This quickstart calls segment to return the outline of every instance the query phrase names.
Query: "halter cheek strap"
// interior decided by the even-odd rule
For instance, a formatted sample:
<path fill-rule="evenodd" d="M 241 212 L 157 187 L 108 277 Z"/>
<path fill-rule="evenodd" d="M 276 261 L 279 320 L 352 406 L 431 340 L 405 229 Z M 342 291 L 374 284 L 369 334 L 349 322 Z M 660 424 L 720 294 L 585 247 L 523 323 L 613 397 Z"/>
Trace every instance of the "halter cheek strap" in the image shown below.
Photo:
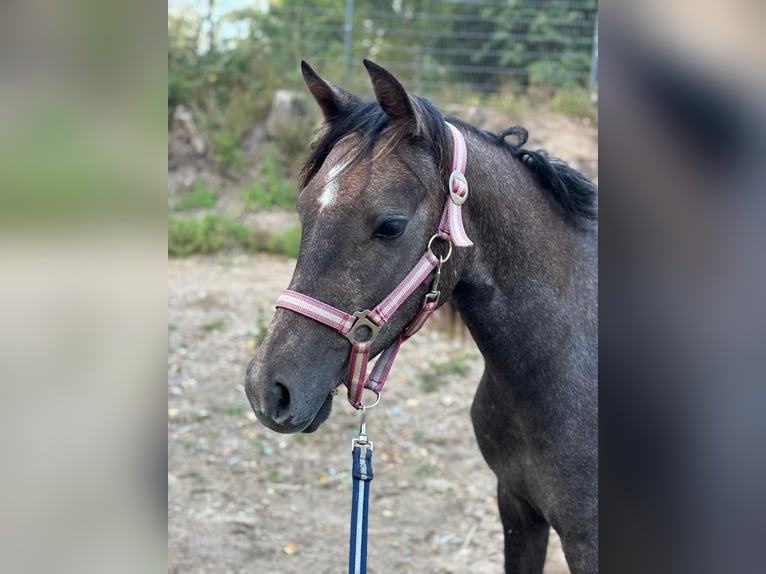
<path fill-rule="evenodd" d="M 348 389 L 348 400 L 357 409 L 363 408 L 362 395 L 365 387 L 379 394 L 387 378 L 401 344 L 417 332 L 438 307 L 440 294 L 438 287 L 442 264 L 450 257 L 453 244 L 457 246 L 473 246 L 463 227 L 461 207 L 468 197 L 468 187 L 465 177 L 467 153 L 464 137 L 453 125 L 445 122 L 450 131 L 453 141 L 453 163 L 449 183 L 450 198 L 446 201 L 437 233 L 430 240 L 426 251 L 408 274 L 387 297 L 371 310 L 357 311 L 352 315 L 311 297 L 286 289 L 277 300 L 276 306 L 293 311 L 315 320 L 337 331 L 348 339 L 352 345 L 348 375 L 345 383 Z M 426 295 L 420 311 L 400 335 L 397 340 L 382 352 L 369 376 L 367 372 L 371 346 L 381 328 L 387 323 L 398 308 L 429 278 L 433 278 L 430 291 Z M 431 247 L 436 237 L 449 242 L 449 252 L 445 258 L 434 254 Z"/>

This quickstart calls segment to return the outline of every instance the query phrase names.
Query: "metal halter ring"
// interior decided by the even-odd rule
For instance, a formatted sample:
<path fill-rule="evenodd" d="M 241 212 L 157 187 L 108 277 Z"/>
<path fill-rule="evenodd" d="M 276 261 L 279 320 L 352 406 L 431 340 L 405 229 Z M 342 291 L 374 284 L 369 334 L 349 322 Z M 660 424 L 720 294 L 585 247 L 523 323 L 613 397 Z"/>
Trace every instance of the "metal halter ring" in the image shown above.
<path fill-rule="evenodd" d="M 437 233 L 432 236 L 429 241 L 427 245 L 427 249 L 431 251 L 435 256 L 439 257 L 440 262 L 443 263 L 447 261 L 451 257 L 452 253 L 453 246 L 452 242 L 450 238 L 444 235 Z M 446 257 L 442 257 L 433 252 L 432 247 L 433 241 L 438 238 L 448 243 L 448 252 Z"/>
<path fill-rule="evenodd" d="M 359 410 L 361 410 L 363 415 L 366 409 L 370 409 L 378 405 L 381 399 L 381 392 L 372 390 L 372 392 L 376 395 L 376 399 L 375 400 L 372 404 L 366 405 L 362 403 L 360 403 Z M 372 389 L 367 389 L 370 390 Z"/>

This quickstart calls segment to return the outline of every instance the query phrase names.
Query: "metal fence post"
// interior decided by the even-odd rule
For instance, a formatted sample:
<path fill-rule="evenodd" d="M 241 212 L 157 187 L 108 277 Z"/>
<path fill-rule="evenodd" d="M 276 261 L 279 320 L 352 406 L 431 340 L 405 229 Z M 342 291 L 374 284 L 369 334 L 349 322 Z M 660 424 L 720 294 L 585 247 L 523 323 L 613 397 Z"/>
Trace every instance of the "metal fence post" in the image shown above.
<path fill-rule="evenodd" d="M 347 0 L 346 5 L 346 10 L 344 32 L 344 85 L 348 86 L 350 81 L 351 65 L 352 40 L 353 28 L 354 4 L 354 0 Z"/>
<path fill-rule="evenodd" d="M 590 97 L 592 101 L 595 101 L 597 96 L 596 91 L 596 86 L 598 79 L 598 13 L 596 13 L 594 30 L 593 47 L 590 78 L 589 88 L 590 92 Z"/>

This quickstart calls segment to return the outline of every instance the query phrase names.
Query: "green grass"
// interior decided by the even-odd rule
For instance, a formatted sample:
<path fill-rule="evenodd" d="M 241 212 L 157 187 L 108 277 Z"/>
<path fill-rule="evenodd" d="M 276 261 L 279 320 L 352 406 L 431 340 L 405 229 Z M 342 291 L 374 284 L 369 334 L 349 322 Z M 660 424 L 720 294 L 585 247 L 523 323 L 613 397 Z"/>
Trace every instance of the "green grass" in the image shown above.
<path fill-rule="evenodd" d="M 294 209 L 297 197 L 297 185 L 287 177 L 285 168 L 280 160 L 278 151 L 272 147 L 267 152 L 260 166 L 260 171 L 257 179 L 252 184 L 242 192 L 242 199 L 247 209 L 254 211 L 265 208 L 278 207 L 286 209 Z"/>
<path fill-rule="evenodd" d="M 470 362 L 476 358 L 472 355 L 463 355 L 445 362 L 431 366 L 422 376 L 420 385 L 423 392 L 427 393 L 431 393 L 436 391 L 445 384 L 448 377 L 453 375 L 462 376 L 467 375 L 470 370 Z"/>
<path fill-rule="evenodd" d="M 290 257 L 297 258 L 300 249 L 301 229 L 299 225 L 295 227 L 281 232 L 276 232 L 267 238 L 262 250 L 272 253 L 286 255 Z"/>
<path fill-rule="evenodd" d="M 234 219 L 207 213 L 202 217 L 184 218 L 169 214 L 168 223 L 168 255 L 172 257 L 182 257 L 194 254 L 207 254 L 220 252 L 229 249 L 242 249 L 252 252 L 266 252 L 284 255 L 295 258 L 299 254 L 301 231 L 300 226 L 272 233 L 256 233 L 245 224 Z"/>
<path fill-rule="evenodd" d="M 202 329 L 206 332 L 210 332 L 216 330 L 221 330 L 224 325 L 224 319 L 219 319 L 204 325 L 203 324 Z"/>
<path fill-rule="evenodd" d="M 226 407 L 223 412 L 228 415 L 237 416 L 243 414 L 245 411 L 244 406 L 240 404 L 237 404 Z"/>
<path fill-rule="evenodd" d="M 250 443 L 251 447 L 255 448 L 261 452 L 265 455 L 269 456 L 274 454 L 274 449 L 269 445 L 262 439 L 253 439 Z"/>
<path fill-rule="evenodd" d="M 598 106 L 592 103 L 588 91 L 582 88 L 563 88 L 558 90 L 551 101 L 551 110 L 567 115 L 578 117 L 586 117 L 598 123 Z"/>
<path fill-rule="evenodd" d="M 197 253 L 207 254 L 220 251 L 227 247 L 240 242 L 249 232 L 246 227 L 232 219 L 207 213 L 203 218 L 181 218 L 170 215 L 168 222 L 168 255 L 173 256 L 185 256 Z"/>
<path fill-rule="evenodd" d="M 192 184 L 181 192 L 178 199 L 173 206 L 173 211 L 177 212 L 203 208 L 210 208 L 214 207 L 218 199 L 218 192 L 209 188 L 200 180 L 196 179 Z"/>
<path fill-rule="evenodd" d="M 426 464 L 417 468 L 415 471 L 416 476 L 421 477 L 427 477 L 433 475 L 435 471 L 435 468 L 427 464 Z"/>

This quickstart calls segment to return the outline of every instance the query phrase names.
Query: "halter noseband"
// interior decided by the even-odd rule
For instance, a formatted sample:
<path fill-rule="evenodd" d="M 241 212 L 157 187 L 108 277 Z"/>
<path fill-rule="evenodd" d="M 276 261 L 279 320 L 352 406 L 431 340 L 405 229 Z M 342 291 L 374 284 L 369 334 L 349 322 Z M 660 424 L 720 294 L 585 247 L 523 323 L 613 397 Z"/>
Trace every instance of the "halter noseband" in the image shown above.
<path fill-rule="evenodd" d="M 334 329 L 347 338 L 352 345 L 348 375 L 345 383 L 348 389 L 348 400 L 357 410 L 366 407 L 361 401 L 364 388 L 370 389 L 379 396 L 401 344 L 415 334 L 438 307 L 440 295 L 438 288 L 442 264 L 451 256 L 453 244 L 459 246 L 469 246 L 474 245 L 464 230 L 461 207 L 468 197 L 468 187 L 465 175 L 467 148 L 462 134 L 450 123 L 445 122 L 453 138 L 453 159 L 452 172 L 449 179 L 449 197 L 445 204 L 438 230 L 429 241 L 426 251 L 410 272 L 384 300 L 371 310 L 356 311 L 351 315 L 316 299 L 291 290 L 284 290 L 277 301 L 276 306 L 299 313 Z M 370 348 L 379 331 L 389 320 L 393 314 L 416 289 L 433 275 L 432 287 L 426 295 L 420 311 L 394 342 L 382 352 L 369 376 L 367 370 Z M 448 242 L 449 250 L 445 257 L 437 256 L 432 250 L 432 243 L 438 238 Z"/>

